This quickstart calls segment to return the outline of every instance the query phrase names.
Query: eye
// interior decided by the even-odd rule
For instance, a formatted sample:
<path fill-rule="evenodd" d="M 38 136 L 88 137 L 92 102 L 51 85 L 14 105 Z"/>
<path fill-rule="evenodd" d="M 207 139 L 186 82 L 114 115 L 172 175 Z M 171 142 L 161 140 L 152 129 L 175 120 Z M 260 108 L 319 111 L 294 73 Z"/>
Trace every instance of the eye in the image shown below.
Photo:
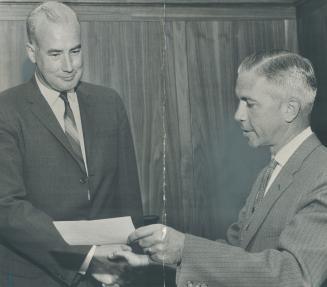
<path fill-rule="evenodd" d="M 248 102 L 247 100 L 246 105 L 248 108 L 252 108 L 255 104 L 252 102 Z"/>
<path fill-rule="evenodd" d="M 52 57 L 56 58 L 57 57 L 61 54 L 57 52 L 52 52 L 54 53 L 50 53 L 49 56 Z"/>
<path fill-rule="evenodd" d="M 77 49 L 75 49 L 71 51 L 72 54 L 77 55 L 81 52 L 81 49 L 79 48 Z"/>

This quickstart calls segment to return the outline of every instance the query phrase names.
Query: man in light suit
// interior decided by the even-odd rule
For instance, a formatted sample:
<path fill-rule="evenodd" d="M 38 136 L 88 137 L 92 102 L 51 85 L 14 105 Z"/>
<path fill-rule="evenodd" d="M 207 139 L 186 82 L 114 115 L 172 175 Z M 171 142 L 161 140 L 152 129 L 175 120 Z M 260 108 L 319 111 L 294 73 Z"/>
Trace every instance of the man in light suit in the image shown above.
<path fill-rule="evenodd" d="M 0 97 L 0 286 L 14 287 L 18 286 L 27 287 L 89 286 L 98 285 L 97 280 L 109 284 L 117 281 L 121 266 L 108 261 L 107 256 L 116 248 L 126 248 L 117 246 L 69 246 L 62 238 L 54 226 L 52 221 L 61 220 L 88 220 L 122 216 L 132 216 L 135 224 L 140 225 L 142 218 L 142 209 L 135 155 L 128 119 L 122 102 L 119 96 L 114 90 L 81 82 L 83 64 L 79 22 L 75 13 L 66 5 L 56 2 L 46 2 L 33 10 L 27 20 L 28 43 L 27 50 L 30 60 L 37 65 L 34 77 L 28 82 L 3 92 Z"/>
<path fill-rule="evenodd" d="M 242 287 L 246 286 L 319 287 L 327 277 L 327 150 L 312 132 L 309 124 L 311 111 L 316 93 L 316 79 L 310 62 L 299 55 L 283 51 L 256 54 L 246 58 L 239 67 L 236 88 L 239 105 L 234 118 L 239 122 L 244 135 L 253 147 L 270 146 L 272 159 L 270 164 L 260 173 L 244 206 L 240 212 L 238 221 L 229 228 L 227 235 L 227 242 L 213 241 L 183 233 L 162 225 L 154 225 L 140 228 L 128 237 L 131 242 L 137 241 L 149 255 L 137 257 L 128 251 L 117 252 L 116 256 L 125 256 L 132 265 L 146 265 L 151 261 L 177 265 L 177 285 L 191 287 L 219 286 Z"/>

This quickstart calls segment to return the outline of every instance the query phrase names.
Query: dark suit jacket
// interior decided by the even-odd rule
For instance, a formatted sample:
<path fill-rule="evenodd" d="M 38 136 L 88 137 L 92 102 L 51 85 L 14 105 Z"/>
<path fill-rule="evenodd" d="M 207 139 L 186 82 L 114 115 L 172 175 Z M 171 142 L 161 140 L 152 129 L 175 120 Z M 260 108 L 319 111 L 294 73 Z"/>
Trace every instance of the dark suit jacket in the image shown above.
<path fill-rule="evenodd" d="M 313 134 L 297 149 L 283 168 L 271 186 L 265 198 L 252 215 L 252 209 L 259 186 L 258 180 L 254 185 L 245 205 L 239 215 L 239 220 L 228 229 L 228 243 L 216 242 L 189 235 L 186 236 L 185 244 L 182 257 L 182 264 L 177 275 L 178 286 L 186 286 L 187 280 L 195 283 L 203 282 L 210 286 L 250 287 L 257 286 L 265 287 L 269 286 L 292 287 L 319 287 L 327 277 L 327 150 Z"/>
<path fill-rule="evenodd" d="M 0 261 L 1 287 L 11 281 L 15 287 L 15 279 L 22 286 L 59 286 L 63 284 L 71 285 L 81 265 L 91 246 L 70 247 L 65 243 L 53 225 L 53 220 L 68 220 L 95 219 L 131 215 L 136 225 L 140 223 L 142 211 L 137 170 L 132 139 L 127 117 L 121 99 L 114 90 L 80 82 L 77 91 L 84 136 L 89 177 L 79 164 L 65 135 L 51 109 L 41 94 L 34 80 L 3 92 L 0 96 Z M 91 194 L 91 200 L 86 196 L 89 189 Z"/>

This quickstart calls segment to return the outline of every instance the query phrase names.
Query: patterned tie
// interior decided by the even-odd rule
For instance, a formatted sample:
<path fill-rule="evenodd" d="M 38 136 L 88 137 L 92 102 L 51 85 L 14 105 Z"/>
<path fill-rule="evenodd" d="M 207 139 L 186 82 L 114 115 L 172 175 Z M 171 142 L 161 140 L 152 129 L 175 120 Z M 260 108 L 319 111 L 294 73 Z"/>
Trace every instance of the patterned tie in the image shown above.
<path fill-rule="evenodd" d="M 67 137 L 67 138 L 70 143 L 75 154 L 82 165 L 85 166 L 84 163 L 82 152 L 79 139 L 79 136 L 76 124 L 73 113 L 68 100 L 67 93 L 65 92 L 61 92 L 59 96 L 64 102 L 65 106 L 64 119 L 65 133 Z"/>
<path fill-rule="evenodd" d="M 258 192 L 257 192 L 253 208 L 253 212 L 256 209 L 263 199 L 265 195 L 265 191 L 272 174 L 274 170 L 278 163 L 275 159 L 272 159 L 268 165 L 263 169 Z"/>

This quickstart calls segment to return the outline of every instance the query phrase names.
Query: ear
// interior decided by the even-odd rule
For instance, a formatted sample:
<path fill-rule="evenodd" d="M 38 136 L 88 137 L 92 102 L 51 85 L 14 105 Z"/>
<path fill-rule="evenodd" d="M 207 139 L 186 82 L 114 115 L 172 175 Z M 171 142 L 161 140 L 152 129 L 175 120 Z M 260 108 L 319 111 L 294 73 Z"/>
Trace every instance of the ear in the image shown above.
<path fill-rule="evenodd" d="M 285 103 L 284 115 L 286 122 L 290 123 L 294 121 L 297 117 L 301 109 L 301 105 L 297 98 L 290 98 L 288 102 L 285 102 Z"/>
<path fill-rule="evenodd" d="M 28 42 L 27 44 L 26 42 L 26 48 L 27 54 L 31 62 L 35 64 L 36 62 L 36 57 L 35 52 L 36 48 L 35 50 L 35 45 L 31 44 L 33 43 Z"/>

